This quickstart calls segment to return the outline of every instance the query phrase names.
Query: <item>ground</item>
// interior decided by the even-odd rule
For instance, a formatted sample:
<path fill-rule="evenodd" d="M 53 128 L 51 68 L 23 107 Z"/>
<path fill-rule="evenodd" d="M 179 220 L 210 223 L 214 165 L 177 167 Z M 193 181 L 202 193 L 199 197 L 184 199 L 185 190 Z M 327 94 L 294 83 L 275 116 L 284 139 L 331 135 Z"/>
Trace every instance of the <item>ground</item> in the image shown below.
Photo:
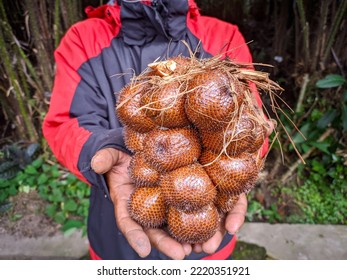
<path fill-rule="evenodd" d="M 45 208 L 47 204 L 45 201 L 40 198 L 36 191 L 32 191 L 28 193 L 21 192 L 17 195 L 10 198 L 11 208 L 3 213 L 0 211 L 0 234 L 5 233 L 18 237 L 30 237 L 53 236 L 58 230 L 59 232 L 61 226 L 45 215 Z"/>
<path fill-rule="evenodd" d="M 0 235 L 5 233 L 19 238 L 24 237 L 31 237 L 33 238 L 38 237 L 51 236 L 60 231 L 61 226 L 45 215 L 45 208 L 47 204 L 37 193 L 35 190 L 28 193 L 21 192 L 17 195 L 10 198 L 10 200 L 12 207 L 4 213 L 0 212 Z M 238 241 L 232 257 L 232 258 L 238 260 L 251 259 L 255 260 L 260 259 L 268 259 L 265 249 L 256 245 Z M 85 259 L 90 259 L 88 254 L 82 258 Z"/>

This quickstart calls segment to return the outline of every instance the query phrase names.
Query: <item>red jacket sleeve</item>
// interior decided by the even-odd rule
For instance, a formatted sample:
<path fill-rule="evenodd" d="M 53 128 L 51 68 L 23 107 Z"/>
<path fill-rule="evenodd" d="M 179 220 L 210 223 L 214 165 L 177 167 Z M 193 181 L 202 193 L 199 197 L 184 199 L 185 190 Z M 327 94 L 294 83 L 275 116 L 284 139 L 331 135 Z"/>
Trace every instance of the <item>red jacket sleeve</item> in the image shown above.
<path fill-rule="evenodd" d="M 44 120 L 43 127 L 43 134 L 54 154 L 62 165 L 66 167 L 80 179 L 92 185 L 105 185 L 103 177 L 93 172 L 90 166 L 90 161 L 95 152 L 102 148 L 110 146 L 126 151 L 123 140 L 121 125 L 110 125 L 110 115 L 115 113 L 110 111 L 108 104 L 112 102 L 113 92 L 102 92 L 91 67 L 88 67 L 88 60 L 99 54 L 103 47 L 108 45 L 113 34 L 112 30 L 104 31 L 109 35 L 98 39 L 96 44 L 94 38 L 85 39 L 84 29 L 88 31 L 88 38 L 93 36 L 93 29 L 108 28 L 107 23 L 100 20 L 90 20 L 86 23 L 82 22 L 72 27 L 66 34 L 55 52 L 56 73 L 49 110 Z M 78 97 L 75 92 L 82 92 Z M 85 66 L 81 72 L 81 65 Z"/>
<path fill-rule="evenodd" d="M 60 45 L 55 52 L 56 72 L 49 110 L 44 120 L 43 127 L 43 134 L 56 157 L 59 161 L 81 179 L 87 181 L 77 168 L 78 158 L 83 145 L 87 140 L 90 135 L 90 132 L 79 126 L 77 118 L 70 118 L 70 106 L 77 86 L 82 78 L 77 72 L 78 67 L 88 59 L 83 51 L 83 47 L 73 27 L 64 37 Z"/>

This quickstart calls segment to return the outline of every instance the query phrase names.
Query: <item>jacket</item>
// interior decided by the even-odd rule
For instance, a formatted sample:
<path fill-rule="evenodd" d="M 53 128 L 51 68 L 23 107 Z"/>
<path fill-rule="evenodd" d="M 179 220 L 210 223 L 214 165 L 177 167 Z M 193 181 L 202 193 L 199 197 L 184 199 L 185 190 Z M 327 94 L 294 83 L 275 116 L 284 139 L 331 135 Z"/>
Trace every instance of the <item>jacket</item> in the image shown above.
<path fill-rule="evenodd" d="M 114 216 L 114 208 L 109 196 L 108 190 L 104 177 L 95 173 L 91 168 L 91 159 L 98 150 L 107 147 L 112 147 L 128 153 L 123 140 L 122 127 L 115 113 L 117 94 L 130 80 L 132 76 L 140 73 L 152 62 L 157 59 L 163 60 L 176 55 L 189 56 L 189 52 L 182 40 L 186 41 L 199 58 L 207 58 L 220 53 L 238 62 L 252 62 L 251 54 L 243 37 L 236 26 L 211 17 L 201 16 L 194 0 L 177 0 L 129 1 L 121 0 L 112 5 L 104 5 L 97 8 L 86 8 L 88 18 L 72 26 L 65 35 L 55 52 L 56 73 L 49 110 L 43 122 L 43 134 L 57 159 L 80 179 L 91 185 L 90 206 L 88 220 L 88 236 L 93 254 L 96 258 L 109 259 L 139 259 L 117 228 Z M 217 253 L 211 256 L 204 254 L 193 254 L 187 258 L 199 259 L 203 258 L 224 259 L 229 256 L 236 241 L 230 235 L 226 235 Z M 148 258 L 153 259 L 164 259 L 168 258 L 154 248 Z M 256 99 L 261 107 L 261 99 L 255 90 Z"/>

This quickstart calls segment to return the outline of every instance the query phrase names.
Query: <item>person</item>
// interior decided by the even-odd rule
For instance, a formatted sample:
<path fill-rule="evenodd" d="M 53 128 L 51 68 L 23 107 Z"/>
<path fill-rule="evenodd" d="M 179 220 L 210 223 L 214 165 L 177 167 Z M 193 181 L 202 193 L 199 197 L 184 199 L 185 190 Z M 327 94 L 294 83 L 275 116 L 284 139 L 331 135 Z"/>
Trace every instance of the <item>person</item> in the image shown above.
<path fill-rule="evenodd" d="M 162 229 L 149 229 L 143 228 L 130 218 L 127 208 L 127 201 L 134 188 L 128 174 L 127 170 L 131 156 L 124 144 L 122 127 L 115 113 L 117 93 L 129 82 L 132 76 L 140 73 L 153 61 L 180 55 L 188 57 L 190 53 L 183 41 L 187 43 L 197 58 L 207 58 L 221 53 L 238 62 L 252 62 L 251 54 L 243 37 L 236 26 L 211 17 L 201 16 L 194 0 L 163 0 L 141 1 L 119 0 L 112 5 L 103 5 L 97 8 L 87 7 L 86 11 L 88 18 L 72 26 L 65 35 L 55 52 L 56 71 L 50 106 L 43 124 L 43 134 L 57 159 L 80 179 L 91 185 L 90 205 L 87 228 L 90 245 L 90 254 L 92 259 L 227 259 L 235 246 L 235 234 L 243 224 L 247 208 L 247 199 L 243 193 L 234 209 L 228 214 L 215 235 L 203 244 L 182 244 L 174 240 Z M 258 93 L 253 91 L 260 107 L 261 101 Z M 267 148 L 266 142 L 263 147 L 263 155 Z"/>

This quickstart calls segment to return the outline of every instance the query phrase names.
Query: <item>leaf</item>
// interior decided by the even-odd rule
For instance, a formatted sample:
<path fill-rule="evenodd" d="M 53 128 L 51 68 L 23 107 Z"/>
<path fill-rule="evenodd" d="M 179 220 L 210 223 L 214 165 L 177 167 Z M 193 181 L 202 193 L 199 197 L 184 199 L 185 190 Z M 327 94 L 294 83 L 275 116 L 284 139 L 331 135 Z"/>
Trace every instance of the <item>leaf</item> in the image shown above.
<path fill-rule="evenodd" d="M 21 193 L 22 192 L 23 192 L 27 194 L 30 192 L 30 186 L 28 185 L 23 185 L 19 188 Z"/>
<path fill-rule="evenodd" d="M 81 228 L 83 226 L 83 222 L 79 220 L 74 220 L 70 219 L 72 220 L 67 220 L 64 224 L 62 228 L 62 229 L 64 232 L 72 228 L 76 228 L 74 229 Z"/>
<path fill-rule="evenodd" d="M 75 182 L 79 180 L 72 174 L 70 172 L 67 177 L 67 180 L 69 184 L 73 184 Z"/>
<path fill-rule="evenodd" d="M 310 148 L 310 146 L 304 143 L 302 144 L 302 148 L 304 152 L 304 153 L 308 152 Z"/>
<path fill-rule="evenodd" d="M 49 184 L 49 186 L 53 189 L 59 187 L 60 187 L 60 182 L 59 182 L 56 180 L 53 181 L 53 179 L 50 179 Z"/>
<path fill-rule="evenodd" d="M 43 162 L 42 158 L 39 158 L 35 160 L 30 164 L 37 169 L 41 167 L 43 163 Z"/>
<path fill-rule="evenodd" d="M 49 217 L 54 217 L 55 213 L 57 208 L 56 205 L 52 204 L 51 205 L 47 205 L 46 208 L 46 212 Z"/>
<path fill-rule="evenodd" d="M 57 167 L 56 166 L 52 166 L 51 170 L 51 174 L 53 178 L 58 178 L 60 175 L 60 173 Z"/>
<path fill-rule="evenodd" d="M 299 144 L 304 142 L 306 141 L 301 134 L 302 133 L 306 138 L 311 128 L 311 124 L 309 123 L 307 123 L 301 127 L 300 130 L 301 133 L 297 132 L 295 134 L 292 138 L 292 139 L 295 144 Z"/>
<path fill-rule="evenodd" d="M 321 118 L 323 114 L 319 109 L 316 108 L 312 111 L 311 116 L 311 120 L 314 121 L 315 121 Z"/>
<path fill-rule="evenodd" d="M 317 81 L 316 83 L 316 87 L 319 88 L 332 88 L 337 87 L 343 85 L 346 81 L 347 80 L 340 75 L 336 74 L 330 74 L 328 75 L 322 79 Z"/>
<path fill-rule="evenodd" d="M 54 188 L 52 191 L 52 201 L 56 202 L 60 202 L 64 200 L 61 190 L 58 188 Z"/>
<path fill-rule="evenodd" d="M 37 181 L 39 185 L 41 185 L 47 182 L 48 180 L 48 176 L 44 173 L 43 173 L 38 177 L 38 181 Z"/>
<path fill-rule="evenodd" d="M 68 211 L 74 211 L 76 210 L 78 205 L 77 204 L 74 200 L 70 199 L 72 200 L 68 200 L 65 204 L 64 202 L 64 209 L 66 209 Z"/>
<path fill-rule="evenodd" d="M 15 177 L 18 171 L 19 170 L 15 167 L 16 168 L 12 168 L 5 171 L 1 173 L 0 174 L 0 179 L 6 180 L 11 179 Z"/>
<path fill-rule="evenodd" d="M 30 165 L 25 168 L 25 173 L 32 175 L 34 175 L 38 174 L 38 172 L 34 166 Z"/>
<path fill-rule="evenodd" d="M 63 212 L 57 212 L 54 216 L 55 223 L 56 222 L 60 224 L 63 224 L 66 219 L 66 218 Z"/>
<path fill-rule="evenodd" d="M 5 161 L 1 163 L 0 164 L 0 173 L 1 173 L 7 170 L 8 169 L 18 166 L 18 163 L 14 160 L 10 160 L 12 161 Z"/>
<path fill-rule="evenodd" d="M 36 188 L 36 176 L 31 176 L 27 178 L 25 182 L 26 184 L 34 188 Z"/>
<path fill-rule="evenodd" d="M 10 186 L 9 181 L 10 180 L 5 180 L 1 178 L 0 179 L 0 189 L 5 189 L 9 187 Z"/>
<path fill-rule="evenodd" d="M 311 142 L 311 145 L 328 154 L 330 154 L 329 150 L 327 149 L 330 147 L 330 143 L 324 142 Z"/>
<path fill-rule="evenodd" d="M 6 161 L 0 164 L 0 179 L 11 179 L 11 178 L 15 177 L 19 170 L 20 170 L 17 162 L 15 161 Z"/>
<path fill-rule="evenodd" d="M 51 166 L 45 163 L 42 165 L 42 168 L 44 172 L 48 172 L 51 168 Z"/>
<path fill-rule="evenodd" d="M 14 222 L 22 218 L 23 215 L 21 214 L 17 214 L 19 213 L 12 215 L 10 218 L 10 220 Z"/>
<path fill-rule="evenodd" d="M 76 230 L 76 228 L 70 228 L 64 231 L 64 229 L 62 229 L 64 233 L 64 236 L 67 237 L 68 237 L 73 234 Z"/>
<path fill-rule="evenodd" d="M 39 148 L 40 147 L 39 144 L 35 143 L 31 144 L 27 147 L 26 152 L 26 154 L 30 157 L 32 157 Z"/>
<path fill-rule="evenodd" d="M 333 122 L 338 114 L 337 110 L 335 109 L 332 110 L 327 112 L 326 112 L 321 119 L 318 120 L 317 125 L 318 128 L 325 128 Z"/>
<path fill-rule="evenodd" d="M 8 190 L 8 194 L 12 196 L 16 195 L 18 191 L 16 187 L 17 186 L 12 185 Z"/>

